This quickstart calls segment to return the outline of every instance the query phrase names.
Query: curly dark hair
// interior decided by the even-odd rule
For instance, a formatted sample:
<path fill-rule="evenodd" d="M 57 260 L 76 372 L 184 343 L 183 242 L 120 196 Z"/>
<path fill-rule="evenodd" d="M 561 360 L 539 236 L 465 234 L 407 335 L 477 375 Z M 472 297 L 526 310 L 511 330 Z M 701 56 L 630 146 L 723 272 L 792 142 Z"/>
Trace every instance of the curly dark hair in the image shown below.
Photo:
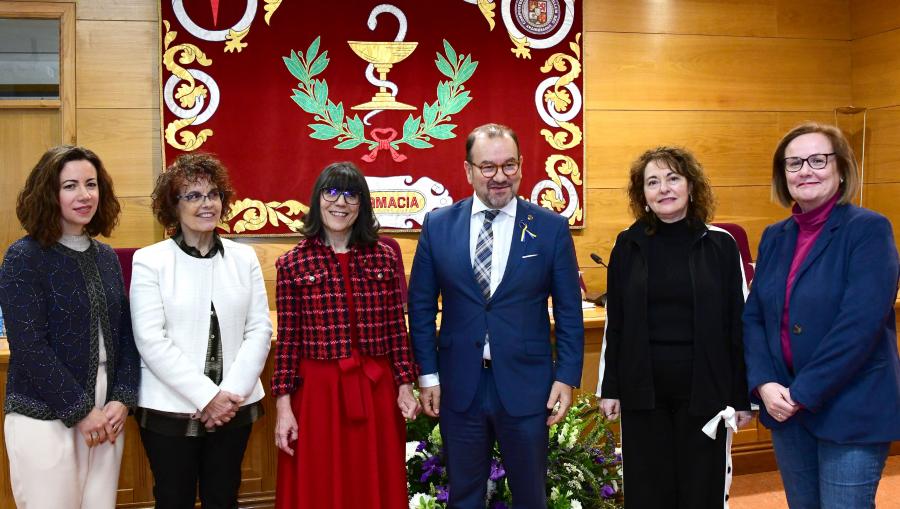
<path fill-rule="evenodd" d="M 323 190 L 332 188 L 351 191 L 359 193 L 360 199 L 358 216 L 352 227 L 349 240 L 349 245 L 360 245 L 367 246 L 377 243 L 379 226 L 372 207 L 370 191 L 364 176 L 360 170 L 351 162 L 336 162 L 325 167 L 320 174 L 315 183 L 311 194 L 309 210 L 304 216 L 301 232 L 304 236 L 311 238 L 318 237 L 324 240 L 324 229 L 320 201 Z"/>
<path fill-rule="evenodd" d="M 687 216 L 689 222 L 702 224 L 708 222 L 713 216 L 715 205 L 715 199 L 708 179 L 704 172 L 703 168 L 691 152 L 683 148 L 677 147 L 661 146 L 646 151 L 636 160 L 631 165 L 627 192 L 631 211 L 636 220 L 642 220 L 648 224 L 648 233 L 654 232 L 658 225 L 659 220 L 653 212 L 648 207 L 644 192 L 644 171 L 649 162 L 654 161 L 662 167 L 668 168 L 687 179 L 691 191 L 688 205 Z"/>
<path fill-rule="evenodd" d="M 152 195 L 152 209 L 158 221 L 167 231 L 177 233 L 181 228 L 177 211 L 178 197 L 183 187 L 205 179 L 222 193 L 222 209 L 220 217 L 221 222 L 229 212 L 229 205 L 234 195 L 234 190 L 232 186 L 225 166 L 213 155 L 205 153 L 191 153 L 178 156 L 175 160 L 157 179 Z"/>
<path fill-rule="evenodd" d="M 68 162 L 84 160 L 92 164 L 96 171 L 99 194 L 97 210 L 91 220 L 84 228 L 85 232 L 92 237 L 98 235 L 109 236 L 117 224 L 121 206 L 115 195 L 112 180 L 98 156 L 92 151 L 84 147 L 69 145 L 60 145 L 49 149 L 44 153 L 27 178 L 24 187 L 18 195 L 16 206 L 16 214 L 23 228 L 45 248 L 58 241 L 62 234 L 61 211 L 59 200 L 60 185 L 59 176 L 63 168 Z"/>
<path fill-rule="evenodd" d="M 790 130 L 779 142 L 773 155 L 772 189 L 771 191 L 773 200 L 786 207 L 790 207 L 794 202 L 788 188 L 784 161 L 787 145 L 801 135 L 816 133 L 821 134 L 830 140 L 835 157 L 838 173 L 841 179 L 839 204 L 851 203 L 859 191 L 858 165 L 853 150 L 848 141 L 840 129 L 831 125 L 808 122 L 799 125 Z"/>

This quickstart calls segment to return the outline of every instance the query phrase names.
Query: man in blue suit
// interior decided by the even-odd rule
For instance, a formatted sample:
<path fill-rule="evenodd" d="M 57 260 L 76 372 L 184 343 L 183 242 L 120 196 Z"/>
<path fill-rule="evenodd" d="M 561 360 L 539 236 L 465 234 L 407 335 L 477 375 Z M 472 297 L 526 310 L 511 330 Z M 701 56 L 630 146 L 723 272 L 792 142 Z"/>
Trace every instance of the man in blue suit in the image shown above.
<path fill-rule="evenodd" d="M 515 133 L 506 126 L 488 124 L 474 129 L 467 139 L 464 168 L 475 195 L 426 215 L 415 255 L 409 288 L 409 323 L 415 355 L 421 369 L 420 388 L 425 414 L 439 417 L 449 476 L 449 509 L 483 509 L 494 441 L 499 445 L 511 489 L 514 509 L 546 509 L 546 481 L 549 425 L 562 421 L 572 402 L 572 389 L 581 383 L 584 335 L 577 262 L 566 218 L 516 197 L 522 175 L 522 159 Z M 555 325 L 555 354 L 550 338 L 548 300 L 551 295 Z M 440 334 L 436 327 L 439 296 L 442 302 Z"/>

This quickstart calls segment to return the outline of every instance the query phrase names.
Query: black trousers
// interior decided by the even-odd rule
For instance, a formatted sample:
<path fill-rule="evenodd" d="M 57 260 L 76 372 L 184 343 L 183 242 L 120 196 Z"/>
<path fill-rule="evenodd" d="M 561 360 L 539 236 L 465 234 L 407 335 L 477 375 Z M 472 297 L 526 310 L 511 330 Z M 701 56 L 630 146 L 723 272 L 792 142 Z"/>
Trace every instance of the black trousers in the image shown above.
<path fill-rule="evenodd" d="M 203 509 L 238 509 L 237 495 L 241 479 L 241 464 L 253 425 L 247 425 L 218 431 L 199 437 L 171 437 L 140 428 L 142 442 L 147 455 L 154 478 L 155 509 L 193 509 L 198 491 Z"/>
<path fill-rule="evenodd" d="M 689 414 L 688 405 L 690 394 L 692 363 L 690 359 L 676 360 L 654 354 L 653 369 L 656 404 L 653 410 L 623 410 L 621 419 L 625 509 L 719 509 L 723 508 L 726 461 L 726 431 L 721 422 L 715 441 L 702 432 L 702 427 L 714 415 L 696 416 Z"/>

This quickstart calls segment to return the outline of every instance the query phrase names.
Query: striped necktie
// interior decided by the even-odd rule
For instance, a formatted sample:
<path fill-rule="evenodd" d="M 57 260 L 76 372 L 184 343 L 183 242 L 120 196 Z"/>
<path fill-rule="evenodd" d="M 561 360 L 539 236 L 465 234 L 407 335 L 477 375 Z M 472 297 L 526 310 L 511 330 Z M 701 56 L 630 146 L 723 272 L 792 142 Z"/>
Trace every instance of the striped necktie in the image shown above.
<path fill-rule="evenodd" d="M 493 241 L 492 223 L 499 213 L 499 210 L 484 210 L 484 222 L 478 236 L 475 251 L 473 266 L 474 273 L 483 295 L 486 300 L 490 298 L 491 292 L 490 286 L 491 276 L 491 264 Z"/>

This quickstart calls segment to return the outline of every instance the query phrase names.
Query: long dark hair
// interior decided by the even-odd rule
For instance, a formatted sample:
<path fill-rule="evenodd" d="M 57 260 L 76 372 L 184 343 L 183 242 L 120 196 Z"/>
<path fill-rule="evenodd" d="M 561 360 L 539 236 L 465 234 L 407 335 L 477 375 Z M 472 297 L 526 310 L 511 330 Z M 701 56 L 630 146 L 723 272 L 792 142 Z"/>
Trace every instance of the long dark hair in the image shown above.
<path fill-rule="evenodd" d="M 372 245 L 378 241 L 378 231 L 379 227 L 372 208 L 369 188 L 362 172 L 352 162 L 336 162 L 325 167 L 317 178 L 311 194 L 309 211 L 304 215 L 301 233 L 308 238 L 318 237 L 324 240 L 324 229 L 322 221 L 320 201 L 323 190 L 334 188 L 358 193 L 360 197 L 358 216 L 352 227 L 349 240 L 349 245 Z"/>

